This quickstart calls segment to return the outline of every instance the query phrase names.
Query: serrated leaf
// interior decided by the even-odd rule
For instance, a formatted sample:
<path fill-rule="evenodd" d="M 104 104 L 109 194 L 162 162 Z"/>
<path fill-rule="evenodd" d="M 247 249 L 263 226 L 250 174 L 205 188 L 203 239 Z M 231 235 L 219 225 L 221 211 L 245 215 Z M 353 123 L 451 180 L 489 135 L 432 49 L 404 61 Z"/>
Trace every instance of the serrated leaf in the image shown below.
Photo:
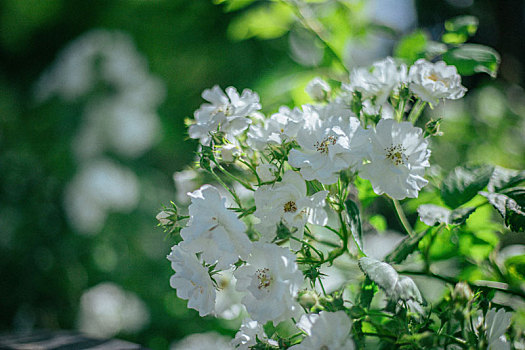
<path fill-rule="evenodd" d="M 464 208 L 459 208 L 452 211 L 449 218 L 448 223 L 448 224 L 455 225 L 463 225 L 471 214 L 478 208 L 474 207 L 466 207 Z"/>
<path fill-rule="evenodd" d="M 484 165 L 480 166 L 469 166 L 457 167 L 450 172 L 443 181 L 441 191 L 441 197 L 446 205 L 453 209 L 454 209 L 467 202 L 471 199 L 488 184 L 489 181 L 494 169 L 492 166 Z"/>
<path fill-rule="evenodd" d="M 496 77 L 499 65 L 501 60 L 498 52 L 491 48 L 483 45 L 473 44 L 463 44 L 463 45 L 449 50 L 443 54 L 443 59 L 447 64 L 456 66 L 457 70 L 460 75 L 472 75 L 478 73 L 484 73 L 489 74 L 492 78 Z"/>
<path fill-rule="evenodd" d="M 491 178 L 487 187 L 489 192 L 498 192 L 504 189 L 512 187 L 520 184 L 520 183 L 525 181 L 525 171 L 520 171 L 496 166 Z"/>
<path fill-rule="evenodd" d="M 398 244 L 394 250 L 385 257 L 385 261 L 389 263 L 394 263 L 398 264 L 405 260 L 418 246 L 419 242 L 423 239 L 428 232 L 429 232 L 430 228 L 417 234 L 413 236 L 406 238 Z"/>
<path fill-rule="evenodd" d="M 426 34 L 422 31 L 418 30 L 402 38 L 398 43 L 394 50 L 395 57 L 402 59 L 408 63 L 411 64 L 420 58 L 424 58 L 427 45 L 428 39 Z"/>
<path fill-rule="evenodd" d="M 436 205 L 432 204 L 423 204 L 418 207 L 417 211 L 419 215 L 421 221 L 430 226 L 433 226 L 442 223 L 448 224 L 450 215 L 452 210 Z"/>
<path fill-rule="evenodd" d="M 498 193 L 480 192 L 482 196 L 486 197 L 489 202 L 500 214 L 504 219 L 506 225 L 512 230 L 518 232 L 525 230 L 525 189 L 515 188 L 505 194 Z"/>
<path fill-rule="evenodd" d="M 422 303 L 423 301 L 419 290 L 411 278 L 406 276 L 400 276 L 394 268 L 388 264 L 372 258 L 364 257 L 359 260 L 359 266 L 365 275 L 382 289 L 383 289 L 390 299 L 397 301 L 401 299 L 406 301 L 409 300 L 413 300 Z"/>
<path fill-rule="evenodd" d="M 355 202 L 349 199 L 345 201 L 346 211 L 348 215 L 349 219 L 349 223 L 351 228 L 352 233 L 360 249 L 363 250 L 362 229 L 360 214 L 359 208 Z"/>

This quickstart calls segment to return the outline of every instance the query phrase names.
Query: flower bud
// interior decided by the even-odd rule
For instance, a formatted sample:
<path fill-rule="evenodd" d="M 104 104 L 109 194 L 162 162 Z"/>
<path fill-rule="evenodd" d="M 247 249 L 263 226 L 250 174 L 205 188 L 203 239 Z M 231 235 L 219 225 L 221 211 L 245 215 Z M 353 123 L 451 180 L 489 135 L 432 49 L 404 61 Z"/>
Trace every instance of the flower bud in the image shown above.
<path fill-rule="evenodd" d="M 466 302 L 472 299 L 474 295 L 468 284 L 465 282 L 460 282 L 456 284 L 454 289 L 452 293 L 452 299 L 455 301 L 462 302 Z"/>
<path fill-rule="evenodd" d="M 299 294 L 299 302 L 301 306 L 308 310 L 315 306 L 318 302 L 318 294 L 313 291 L 305 291 Z"/>

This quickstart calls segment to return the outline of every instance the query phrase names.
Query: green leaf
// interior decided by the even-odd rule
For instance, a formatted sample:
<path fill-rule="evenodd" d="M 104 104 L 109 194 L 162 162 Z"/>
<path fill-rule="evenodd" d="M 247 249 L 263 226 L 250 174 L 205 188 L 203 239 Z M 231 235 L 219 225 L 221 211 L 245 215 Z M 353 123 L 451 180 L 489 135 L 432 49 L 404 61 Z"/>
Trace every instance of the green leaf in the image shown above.
<path fill-rule="evenodd" d="M 427 229 L 427 230 L 420 232 L 413 236 L 406 238 L 398 244 L 394 250 L 385 257 L 385 261 L 389 263 L 393 263 L 398 264 L 404 261 L 409 255 L 415 251 L 419 244 L 419 243 L 432 228 Z"/>
<path fill-rule="evenodd" d="M 525 181 L 525 171 L 520 171 L 511 169 L 507 169 L 502 167 L 496 166 L 488 185 L 488 192 L 497 192 L 520 184 L 520 183 Z"/>
<path fill-rule="evenodd" d="M 256 37 L 262 39 L 271 39 L 280 37 L 289 31 L 291 26 L 294 21 L 294 17 L 292 8 L 282 3 L 273 2 L 261 3 L 259 6 L 248 9 L 238 17 L 232 21 L 228 29 L 228 33 L 231 38 L 235 40 L 244 40 L 252 37 Z"/>
<path fill-rule="evenodd" d="M 478 26 L 479 22 L 477 18 L 473 16 L 461 16 L 449 20 L 445 22 L 445 26 L 446 32 L 443 36 L 442 39 L 443 42 L 449 44 L 460 44 L 465 42 L 468 38 L 476 33 Z"/>
<path fill-rule="evenodd" d="M 450 172 L 443 181 L 441 191 L 441 197 L 446 205 L 453 209 L 454 209 L 467 202 L 471 199 L 481 190 L 487 185 L 493 172 L 494 168 L 493 166 L 485 165 L 479 166 L 469 166 L 457 167 Z"/>
<path fill-rule="evenodd" d="M 363 250 L 362 229 L 360 214 L 359 209 L 356 203 L 348 198 L 345 202 L 346 211 L 348 215 L 352 233 L 360 249 Z"/>
<path fill-rule="evenodd" d="M 443 54 L 443 59 L 447 64 L 456 66 L 459 74 L 464 75 L 472 75 L 478 73 L 484 73 L 489 74 L 492 78 L 496 77 L 498 68 L 500 63 L 500 55 L 493 49 L 484 45 L 472 44 L 466 44 L 449 50 Z"/>
<path fill-rule="evenodd" d="M 463 208 L 459 208 L 452 211 L 449 218 L 449 224 L 454 225 L 463 225 L 471 214 L 478 208 L 475 207 L 467 207 Z"/>
<path fill-rule="evenodd" d="M 427 35 L 422 31 L 418 30 L 406 36 L 400 40 L 394 50 L 394 56 L 401 59 L 405 60 L 407 63 L 411 64 L 417 60 L 417 59 L 425 57 L 425 51 L 427 47 L 427 41 L 428 43 Z"/>
<path fill-rule="evenodd" d="M 487 198 L 489 202 L 500 214 L 504 219 L 506 225 L 512 230 L 518 232 L 525 230 L 525 189 L 521 188 L 515 188 L 505 193 L 507 194 L 496 193 L 480 192 L 480 194 Z"/>
<path fill-rule="evenodd" d="M 361 293 L 359 295 L 359 305 L 366 309 L 369 308 L 374 295 L 378 290 L 378 289 L 377 285 L 373 282 L 367 277 L 366 277 L 361 289 Z"/>
<path fill-rule="evenodd" d="M 511 276 L 516 276 L 519 280 L 523 281 L 524 278 L 525 280 L 525 255 L 518 255 L 510 257 L 506 260 L 504 264 L 506 269 Z"/>

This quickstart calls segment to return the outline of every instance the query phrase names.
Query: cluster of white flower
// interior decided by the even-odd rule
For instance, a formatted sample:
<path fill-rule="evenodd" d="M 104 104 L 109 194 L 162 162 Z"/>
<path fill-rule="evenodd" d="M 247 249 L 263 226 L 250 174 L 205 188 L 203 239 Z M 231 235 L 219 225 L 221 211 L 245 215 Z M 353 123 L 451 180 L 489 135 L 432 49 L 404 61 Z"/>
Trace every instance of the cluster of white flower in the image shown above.
<path fill-rule="evenodd" d="M 301 291 L 316 292 L 305 280 L 320 279 L 320 275 L 308 275 L 308 263 L 316 255 L 316 269 L 348 251 L 349 224 L 342 214 L 352 181 L 358 176 L 369 181 L 376 194 L 386 194 L 396 200 L 418 197 L 419 192 L 428 182 L 424 177 L 430 156 L 429 143 L 422 130 L 414 125 L 425 103 L 434 103 L 441 98 L 456 99 L 465 94 L 456 69 L 441 62 L 435 63 L 419 60 L 411 68 L 388 58 L 375 64 L 369 69 L 356 69 L 350 75 L 350 83 L 337 88 L 318 78 L 310 83 L 306 90 L 317 104 L 291 109 L 285 106 L 266 118 L 260 111 L 259 95 L 247 89 L 241 95 L 232 87 L 226 88 L 226 95 L 217 85 L 201 95 L 208 102 L 195 112 L 195 123 L 189 127 L 189 137 L 200 140 L 200 163 L 233 197 L 235 203 L 229 206 L 217 187 L 207 184 L 189 194 L 190 200 L 188 221 L 180 231 L 181 240 L 168 257 L 175 272 L 171 279 L 171 285 L 184 300 L 202 316 L 210 314 L 219 315 L 227 309 L 217 296 L 224 290 L 220 278 L 227 276 L 230 292 L 236 294 L 235 301 L 246 317 L 232 344 L 238 349 L 247 349 L 260 343 L 271 348 L 278 345 L 263 329 L 264 324 L 300 319 L 295 326 L 302 331 L 303 336 L 291 343 L 291 349 L 352 349 L 354 345 L 350 335 L 352 321 L 341 308 L 322 311 L 303 306 L 298 302 Z M 367 276 L 386 290 L 389 298 L 395 301 L 413 301 L 418 305 L 423 302 L 417 286 L 410 278 L 397 275 L 393 267 L 385 263 L 364 258 L 360 264 Z M 344 245 L 325 255 L 315 245 L 314 232 L 321 226 L 337 233 Z M 247 198 L 239 199 L 234 186 L 230 182 L 241 184 L 248 192 Z M 158 218 L 164 226 L 170 220 L 171 214 L 163 212 Z"/>

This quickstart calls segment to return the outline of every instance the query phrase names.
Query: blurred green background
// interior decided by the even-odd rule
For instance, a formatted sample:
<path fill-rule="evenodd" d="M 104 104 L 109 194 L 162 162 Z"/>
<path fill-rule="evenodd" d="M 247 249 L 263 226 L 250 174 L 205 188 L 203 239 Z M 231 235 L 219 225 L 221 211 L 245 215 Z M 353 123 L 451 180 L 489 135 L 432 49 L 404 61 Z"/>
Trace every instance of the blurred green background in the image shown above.
<path fill-rule="evenodd" d="M 244 25 L 255 7 L 267 4 L 259 0 L 238 11 L 227 11 L 227 6 L 204 0 L 116 0 L 112 1 L 46 0 L 0 0 L 0 264 L 0 331 L 25 331 L 33 329 L 77 329 L 104 336 L 127 339 L 157 350 L 188 334 L 212 329 L 233 336 L 236 323 L 199 317 L 196 311 L 188 310 L 168 284 L 172 272 L 165 258 L 173 244 L 156 225 L 155 215 L 163 205 L 177 197 L 172 175 L 193 162 L 196 143 L 188 139 L 184 122 L 202 104 L 201 91 L 214 85 L 253 89 L 260 93 L 265 114 L 273 112 L 281 105 L 308 102 L 303 90 L 310 78 L 323 72 L 321 59 L 315 49 L 305 47 L 300 30 L 263 29 L 249 32 Z M 349 0 L 346 52 L 348 65 L 366 64 L 390 54 L 398 38 L 419 26 L 433 39 L 441 36 L 445 19 L 466 14 L 477 16 L 481 26 L 472 41 L 494 47 L 503 57 L 499 76 L 495 81 L 487 75 L 476 75 L 463 80 L 470 91 L 464 100 L 440 105 L 429 114 L 444 118 L 443 136 L 434 140 L 432 162 L 447 170 L 464 161 L 485 162 L 516 169 L 525 168 L 525 94 L 522 87 L 525 56 L 525 1 L 425 0 L 385 0 L 369 1 Z M 393 28 L 396 35 L 384 35 L 384 26 Z"/>

